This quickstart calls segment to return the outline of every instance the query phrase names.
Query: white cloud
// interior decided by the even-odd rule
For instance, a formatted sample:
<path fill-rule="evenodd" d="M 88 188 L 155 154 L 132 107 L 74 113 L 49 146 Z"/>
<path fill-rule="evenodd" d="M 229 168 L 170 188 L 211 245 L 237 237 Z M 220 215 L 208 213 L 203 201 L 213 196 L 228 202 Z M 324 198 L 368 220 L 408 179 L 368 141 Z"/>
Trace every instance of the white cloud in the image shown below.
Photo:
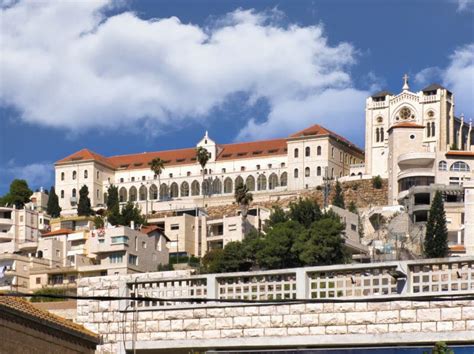
<path fill-rule="evenodd" d="M 473 10 L 474 8 L 474 0 L 456 0 L 458 6 L 457 10 L 460 12 L 468 10 Z"/>
<path fill-rule="evenodd" d="M 450 57 L 450 62 L 446 68 L 433 67 L 425 68 L 415 75 L 415 82 L 421 86 L 434 82 L 440 82 L 452 92 L 455 94 L 456 114 L 464 113 L 469 118 L 474 118 L 474 104 L 473 100 L 474 94 L 474 43 L 471 43 L 457 49 Z"/>
<path fill-rule="evenodd" d="M 363 122 L 363 97 L 368 93 L 353 88 L 348 68 L 354 64 L 355 50 L 349 43 L 342 43 L 332 46 L 328 44 L 321 25 L 303 27 L 295 25 L 283 26 L 278 22 L 282 15 L 279 11 L 260 13 L 250 10 L 237 10 L 216 21 L 210 28 L 181 23 L 176 17 L 144 21 L 131 12 L 123 12 L 107 18 L 103 10 L 115 4 L 105 0 L 65 2 L 61 1 L 41 2 L 24 0 L 2 9 L 3 26 L 0 35 L 2 50 L 0 65 L 3 84 L 0 90 L 0 102 L 14 106 L 20 110 L 24 121 L 53 127 L 65 128 L 76 133 L 89 129 L 115 128 L 144 126 L 143 121 L 149 125 L 165 131 L 167 126 L 179 126 L 182 122 L 192 120 L 205 121 L 210 111 L 223 103 L 234 93 L 243 92 L 249 95 L 251 104 L 261 97 L 269 102 L 270 114 L 262 123 L 250 122 L 239 134 L 240 138 L 268 136 L 295 130 L 316 122 L 340 129 L 343 134 L 349 131 L 354 122 Z M 351 119 L 347 124 L 340 124 L 341 120 Z M 336 112 L 344 113 L 345 117 L 337 116 Z"/>
<path fill-rule="evenodd" d="M 12 159 L 5 167 L 0 167 L 3 183 L 5 183 L 5 187 L 8 188 L 8 186 L 13 179 L 25 179 L 31 189 L 35 189 L 41 187 L 47 188 L 54 183 L 53 168 L 53 164 L 49 162 L 43 162 L 24 165 L 19 165 Z"/>

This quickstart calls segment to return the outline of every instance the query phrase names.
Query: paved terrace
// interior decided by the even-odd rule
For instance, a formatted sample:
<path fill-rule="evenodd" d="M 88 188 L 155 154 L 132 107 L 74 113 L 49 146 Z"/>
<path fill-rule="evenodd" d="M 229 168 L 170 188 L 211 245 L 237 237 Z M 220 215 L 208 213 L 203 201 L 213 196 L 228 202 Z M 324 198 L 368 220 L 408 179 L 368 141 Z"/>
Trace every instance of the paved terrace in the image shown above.
<path fill-rule="evenodd" d="M 124 353 L 135 348 L 138 353 L 178 352 L 190 348 L 198 350 L 231 348 L 238 349 L 265 348 L 304 348 L 342 346 L 386 346 L 405 344 L 411 345 L 432 344 L 440 340 L 455 344 L 474 344 L 474 257 L 457 258 L 300 268 L 271 271 L 201 275 L 192 275 L 188 272 L 165 272 L 80 279 L 78 286 L 78 295 L 101 296 L 144 296 L 177 300 L 186 298 L 197 301 L 138 301 L 125 300 L 111 301 L 78 301 L 78 322 L 102 336 L 103 343 L 99 348 L 100 352 Z M 212 299 L 269 300 L 273 303 L 218 303 Z M 208 303 L 198 302 L 199 298 L 211 299 Z"/>

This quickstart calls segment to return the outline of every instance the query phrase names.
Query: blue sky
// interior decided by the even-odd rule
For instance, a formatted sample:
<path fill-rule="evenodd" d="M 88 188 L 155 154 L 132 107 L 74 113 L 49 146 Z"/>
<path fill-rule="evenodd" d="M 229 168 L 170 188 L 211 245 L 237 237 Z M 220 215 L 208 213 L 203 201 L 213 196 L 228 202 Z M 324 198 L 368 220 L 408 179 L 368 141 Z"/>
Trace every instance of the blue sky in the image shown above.
<path fill-rule="evenodd" d="M 456 114 L 464 113 L 468 119 L 474 115 L 474 2 L 470 0 L 379 1 L 373 0 L 297 1 L 201 1 L 193 0 L 151 1 L 130 1 L 46 2 L 2 0 L 0 76 L 0 194 L 5 193 L 13 177 L 27 178 L 32 188 L 52 185 L 54 161 L 85 147 L 105 155 L 111 155 L 187 147 L 195 144 L 206 130 L 220 143 L 280 137 L 317 122 L 347 137 L 360 146 L 364 146 L 364 105 L 366 96 L 382 88 L 397 92 L 401 89 L 403 73 L 409 73 L 411 89 L 415 91 L 433 81 L 443 83 L 456 94 Z"/>

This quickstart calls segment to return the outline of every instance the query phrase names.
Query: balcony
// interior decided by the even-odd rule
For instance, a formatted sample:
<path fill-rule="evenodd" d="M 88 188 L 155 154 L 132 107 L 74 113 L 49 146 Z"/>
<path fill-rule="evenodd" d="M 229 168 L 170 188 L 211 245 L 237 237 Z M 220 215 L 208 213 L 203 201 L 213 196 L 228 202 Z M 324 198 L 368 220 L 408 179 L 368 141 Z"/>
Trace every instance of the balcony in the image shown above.
<path fill-rule="evenodd" d="M 435 160 L 435 153 L 433 152 L 410 152 L 408 153 L 402 154 L 398 157 L 397 161 L 399 165 L 409 165 L 426 166 L 434 162 Z"/>
<path fill-rule="evenodd" d="M 435 177 L 435 174 L 432 168 L 410 168 L 402 170 L 398 173 L 397 178 L 398 180 L 409 177 L 425 176 L 428 177 Z"/>
<path fill-rule="evenodd" d="M 14 235 L 10 233 L 6 233 L 0 232 L 0 242 L 9 242 L 13 240 L 14 239 Z"/>
<path fill-rule="evenodd" d="M 0 225 L 13 225 L 13 222 L 10 218 L 6 218 L 0 217 Z"/>

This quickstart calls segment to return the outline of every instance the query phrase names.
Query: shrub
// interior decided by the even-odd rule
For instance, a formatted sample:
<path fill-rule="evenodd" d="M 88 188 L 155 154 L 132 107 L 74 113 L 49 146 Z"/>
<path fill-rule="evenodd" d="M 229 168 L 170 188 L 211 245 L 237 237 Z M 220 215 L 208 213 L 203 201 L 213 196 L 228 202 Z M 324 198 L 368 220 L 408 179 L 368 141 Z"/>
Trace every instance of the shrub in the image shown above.
<path fill-rule="evenodd" d="M 380 189 L 382 188 L 382 184 L 383 182 L 381 177 L 379 176 L 381 175 L 377 175 L 372 178 L 372 184 L 375 189 Z"/>

